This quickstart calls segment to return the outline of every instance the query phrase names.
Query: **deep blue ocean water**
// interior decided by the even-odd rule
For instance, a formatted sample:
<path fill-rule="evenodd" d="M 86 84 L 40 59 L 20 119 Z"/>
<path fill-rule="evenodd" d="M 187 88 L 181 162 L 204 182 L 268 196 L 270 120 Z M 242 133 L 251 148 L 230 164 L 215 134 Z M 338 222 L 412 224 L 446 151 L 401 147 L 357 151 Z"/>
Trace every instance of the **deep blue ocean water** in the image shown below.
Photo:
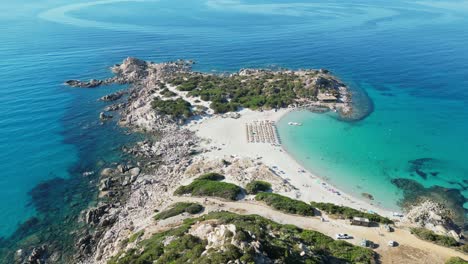
<path fill-rule="evenodd" d="M 273 1 L 224 0 L 190 1 L 175 0 L 147 1 L 45 1 L 19 0 L 0 6 L 0 127 L 0 160 L 3 168 L 0 177 L 0 236 L 9 237 L 20 223 L 39 213 L 30 193 L 39 183 L 58 178 L 87 181 L 82 172 L 95 169 L 103 163 L 119 159 L 118 147 L 128 140 L 115 124 L 100 125 L 96 118 L 104 104 L 96 101 L 99 97 L 120 87 L 108 87 L 90 90 L 72 89 L 61 85 L 65 79 L 103 78 L 110 75 L 108 67 L 130 56 L 156 61 L 174 60 L 180 58 L 197 60 L 196 69 L 203 71 L 233 71 L 246 67 L 328 68 L 356 89 L 364 89 L 372 100 L 374 111 L 364 120 L 352 123 L 339 121 L 334 116 L 300 112 L 289 115 L 284 120 L 299 120 L 305 124 L 302 128 L 279 127 L 287 150 L 307 167 L 357 196 L 363 190 L 370 190 L 379 204 L 394 208 L 405 196 L 404 190 L 391 184 L 392 179 L 412 179 L 426 188 L 441 186 L 448 189 L 416 189 L 422 194 L 454 191 L 468 196 L 468 166 L 465 160 L 468 154 L 468 1 L 318 1 L 314 2 L 277 0 Z"/>

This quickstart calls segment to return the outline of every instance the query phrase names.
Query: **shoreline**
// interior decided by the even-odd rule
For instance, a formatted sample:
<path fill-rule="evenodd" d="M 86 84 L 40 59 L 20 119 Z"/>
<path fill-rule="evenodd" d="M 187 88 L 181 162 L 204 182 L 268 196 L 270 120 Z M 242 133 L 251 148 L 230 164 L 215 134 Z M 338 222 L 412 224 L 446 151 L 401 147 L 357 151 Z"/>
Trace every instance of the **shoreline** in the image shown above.
<path fill-rule="evenodd" d="M 275 146 L 265 143 L 248 143 L 243 133 L 240 133 L 246 123 L 256 120 L 269 120 L 277 123 L 290 112 L 296 110 L 292 108 L 287 108 L 276 111 L 272 110 L 259 112 L 246 109 L 239 111 L 240 117 L 236 119 L 229 118 L 215 117 L 204 119 L 196 123 L 187 125 L 187 128 L 196 133 L 196 135 L 205 140 L 203 144 L 211 152 L 200 154 L 203 156 L 211 159 L 227 157 L 232 155 L 241 158 L 258 159 L 270 168 L 274 172 L 273 166 L 279 167 L 277 171 L 284 171 L 284 173 L 273 173 L 275 174 L 299 189 L 292 193 L 281 193 L 292 198 L 308 201 L 325 202 L 350 207 L 359 210 L 365 209 L 390 218 L 395 218 L 391 210 L 375 205 L 370 202 L 351 195 L 344 191 L 335 187 L 319 175 L 313 173 L 306 169 L 286 150 L 284 146 Z M 221 127 L 239 133 L 217 133 Z M 336 191 L 334 193 L 326 189 L 326 187 Z M 306 172 L 298 172 L 299 168 Z M 337 191 L 341 195 L 336 195 Z M 242 150 L 237 146 L 241 146 Z M 206 140 L 210 141 L 208 144 Z"/>
<path fill-rule="evenodd" d="M 363 194 L 371 194 L 367 192 L 355 193 L 346 191 L 341 187 L 336 187 L 329 178 L 328 176 L 324 176 L 314 170 L 313 167 L 315 166 L 312 162 L 311 165 L 304 165 L 304 170 L 317 177 L 323 182 L 330 186 L 339 191 L 346 196 L 351 197 L 353 201 L 359 201 L 360 203 L 367 204 L 372 207 L 376 208 L 381 211 L 374 211 L 374 212 L 382 215 L 386 213 L 389 214 L 388 217 L 397 219 L 399 219 L 392 214 L 395 213 L 402 214 L 405 209 L 398 205 L 396 200 L 395 203 L 395 208 L 392 208 L 381 205 L 378 201 L 371 199 L 366 199 Z M 285 145 L 281 145 L 284 152 L 292 159 L 298 164 L 301 165 L 301 161 L 295 158 L 293 154 L 289 152 Z M 286 113 L 285 112 L 277 122 L 278 123 L 287 115 L 292 112 L 297 111 L 309 111 L 306 109 L 292 109 Z M 345 122 L 347 121 L 339 120 L 341 122 Z M 361 208 L 354 208 L 359 210 Z M 344 205 L 343 203 L 339 205 Z"/>
<path fill-rule="evenodd" d="M 274 125 L 298 106 L 306 106 L 308 102 L 304 101 L 270 110 L 250 110 L 246 108 L 236 111 L 217 112 L 210 103 L 208 110 L 203 103 L 211 100 L 200 100 L 172 83 L 170 77 L 176 74 L 185 74 L 189 76 L 203 78 L 210 75 L 191 71 L 191 62 L 181 61 L 157 64 L 130 58 L 111 68 L 115 76 L 105 80 L 91 80 L 87 82 L 71 79 L 65 83 L 71 87 L 90 88 L 117 83 L 130 85 L 126 91 L 119 91 L 101 98 L 102 101 L 114 102 L 106 107 L 99 117 L 102 123 L 114 118 L 107 113 L 119 113 L 117 124 L 148 136 L 131 147 L 122 147 L 123 153 L 133 156 L 136 162 L 113 164 L 101 171 L 98 184 L 100 201 L 96 206 L 82 211 L 80 218 L 87 226 L 86 231 L 77 236 L 75 256 L 85 263 L 103 263 L 123 250 L 135 245 L 127 242 L 131 235 L 144 230 L 149 231 L 144 237 L 149 238 L 158 228 L 158 222 L 154 222 L 154 213 L 163 210 L 181 198 L 173 194 L 176 189 L 205 173 L 216 172 L 226 176 L 225 181 L 243 188 L 255 179 L 271 182 L 273 192 L 307 202 L 324 202 L 348 207 L 367 212 L 372 211 L 387 218 L 396 219 L 390 211 L 348 194 L 334 187 L 321 177 L 306 170 L 278 141 Z M 380 229 L 350 226 L 346 220 L 334 219 L 333 215 L 323 214 L 328 220 L 322 218 L 322 222 L 330 222 L 332 226 L 340 225 L 340 232 L 351 234 L 359 229 L 365 238 L 370 231 L 380 235 Z M 181 102 L 187 103 L 169 106 L 180 111 L 188 111 L 194 115 L 170 115 L 164 107 L 153 102 Z M 240 78 L 272 73 L 259 70 L 241 70 L 234 78 Z M 236 201 L 240 206 L 255 202 L 253 197 L 245 194 Z M 337 106 L 346 108 L 350 101 L 346 100 L 340 104 L 324 104 L 334 111 Z M 320 232 L 332 235 L 330 227 L 312 228 Z M 340 95 L 347 99 L 346 89 L 342 88 Z M 360 241 L 356 237 L 351 242 L 358 246 Z M 166 94 L 175 99 L 159 99 Z M 406 240 L 401 242 L 408 246 L 413 245 Z M 327 74 L 321 70 L 312 74 Z M 278 217 L 276 210 L 270 218 Z M 382 254 L 393 254 L 384 249 Z M 182 83 L 189 78 L 181 77 Z M 416 247 L 425 251 L 429 248 Z M 287 74 L 297 74 L 293 70 Z M 123 94 L 129 95 L 120 100 Z M 221 204 L 217 210 L 223 209 Z M 401 225 L 396 221 L 397 228 Z M 313 96 L 309 102 L 313 103 Z"/>

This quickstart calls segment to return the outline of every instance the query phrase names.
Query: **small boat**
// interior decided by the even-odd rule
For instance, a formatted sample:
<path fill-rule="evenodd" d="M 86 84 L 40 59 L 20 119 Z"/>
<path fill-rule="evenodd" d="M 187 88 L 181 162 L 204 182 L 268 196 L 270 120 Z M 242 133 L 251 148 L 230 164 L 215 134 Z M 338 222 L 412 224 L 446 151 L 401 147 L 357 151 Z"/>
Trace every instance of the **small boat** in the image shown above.
<path fill-rule="evenodd" d="M 302 126 L 302 123 L 292 122 L 288 122 L 288 125 L 293 126 Z"/>

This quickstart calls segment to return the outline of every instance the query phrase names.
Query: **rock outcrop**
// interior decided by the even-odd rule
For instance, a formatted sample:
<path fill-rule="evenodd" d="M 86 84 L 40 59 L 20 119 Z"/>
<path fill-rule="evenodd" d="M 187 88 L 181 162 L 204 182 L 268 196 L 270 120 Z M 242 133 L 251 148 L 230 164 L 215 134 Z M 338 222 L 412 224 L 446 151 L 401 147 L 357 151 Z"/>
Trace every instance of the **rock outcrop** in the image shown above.
<path fill-rule="evenodd" d="M 98 224 L 101 218 L 108 210 L 108 205 L 106 205 L 104 204 L 97 207 L 88 209 L 85 213 L 84 216 L 84 222 L 88 224 Z"/>
<path fill-rule="evenodd" d="M 207 240 L 208 244 L 206 250 L 213 248 L 221 248 L 225 245 L 234 244 L 234 238 L 233 238 L 236 233 L 236 226 L 232 224 L 224 225 L 214 225 L 207 223 L 199 225 L 195 225 L 189 232 L 190 234 L 198 237 L 204 240 Z"/>
<path fill-rule="evenodd" d="M 85 88 L 95 88 L 103 84 L 103 81 L 94 79 L 89 80 L 91 81 L 70 80 L 66 81 L 65 84 L 72 87 Z"/>
<path fill-rule="evenodd" d="M 104 110 L 104 111 L 111 112 L 119 110 L 123 108 L 124 106 L 125 108 L 125 103 L 116 103 L 118 104 L 113 104 L 105 107 Z"/>
<path fill-rule="evenodd" d="M 115 101 L 121 99 L 123 95 L 127 94 L 127 92 L 125 91 L 120 91 L 110 94 L 104 96 L 99 99 L 101 101 L 106 101 L 110 102 L 111 101 Z"/>
<path fill-rule="evenodd" d="M 407 222 L 433 231 L 440 234 L 449 234 L 453 229 L 458 229 L 452 220 L 453 215 L 451 211 L 447 209 L 444 205 L 429 200 L 425 200 L 419 204 L 412 207 L 406 214 L 403 220 Z"/>
<path fill-rule="evenodd" d="M 99 119 L 102 121 L 106 121 L 113 118 L 113 116 L 105 113 L 103 112 L 102 111 L 99 115 Z"/>
<path fill-rule="evenodd" d="M 46 251 L 45 245 L 40 247 L 34 248 L 31 254 L 28 258 L 28 259 L 27 263 L 34 264 L 38 264 L 45 263 L 45 261 L 43 259 L 43 258 Z"/>

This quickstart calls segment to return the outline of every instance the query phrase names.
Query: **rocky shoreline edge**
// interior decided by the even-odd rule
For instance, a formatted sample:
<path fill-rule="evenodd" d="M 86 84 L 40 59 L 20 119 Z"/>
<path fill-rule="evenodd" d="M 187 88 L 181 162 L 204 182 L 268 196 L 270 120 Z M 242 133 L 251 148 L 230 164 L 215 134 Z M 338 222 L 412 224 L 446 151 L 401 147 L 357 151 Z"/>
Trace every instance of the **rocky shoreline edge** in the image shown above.
<path fill-rule="evenodd" d="M 194 132 L 185 128 L 184 124 L 198 118 L 209 118 L 215 114 L 208 106 L 189 118 L 158 113 L 152 105 L 155 95 L 160 96 L 162 91 L 167 87 L 166 82 L 177 74 L 192 75 L 192 61 L 181 61 L 162 63 L 152 63 L 128 57 L 123 63 L 111 68 L 115 76 L 105 80 L 91 80 L 87 82 L 72 80 L 65 82 L 69 86 L 83 88 L 95 88 L 102 85 L 119 84 L 129 84 L 129 89 L 104 96 L 99 100 L 114 103 L 106 107 L 99 117 L 102 123 L 119 116 L 118 125 L 143 132 L 149 137 L 131 147 L 124 147 L 122 151 L 135 157 L 135 162 L 126 163 L 103 169 L 100 173 L 100 180 L 98 185 L 100 201 L 98 205 L 82 212 L 81 219 L 87 227 L 80 236 L 75 246 L 76 250 L 74 258 L 79 263 L 105 263 L 123 247 L 123 242 L 134 232 L 150 225 L 147 221 L 152 219 L 154 212 L 167 206 L 172 200 L 172 193 L 181 183 L 191 177 L 210 170 L 229 171 L 240 182 L 245 183 L 253 179 L 267 179 L 273 183 L 273 189 L 294 190 L 293 186 L 279 178 L 274 178 L 267 167 L 260 162 L 233 157 L 229 160 L 209 160 L 196 154 L 211 151 L 200 146 L 203 139 L 197 137 Z M 324 109 L 336 111 L 344 116 L 349 115 L 352 111 L 350 94 L 344 84 L 324 70 L 313 71 L 320 76 L 311 77 L 306 85 L 320 85 L 324 82 L 336 89 L 336 94 L 322 93 L 324 100 L 301 98 L 288 107 L 303 108 L 319 111 Z M 29 256 L 17 257 L 27 263 L 41 263 L 53 254 L 44 245 L 33 249 Z M 268 70 L 254 70 L 248 69 L 239 71 L 238 76 L 253 76 L 270 72 Z M 251 177 L 246 177 L 242 170 L 252 170 Z M 425 204 L 423 208 L 437 208 L 432 204 Z M 424 221 L 429 223 L 434 216 L 427 216 Z M 437 225 L 443 225 L 442 216 Z M 297 72 L 286 70 L 290 75 Z M 413 216 L 420 221 L 421 217 Z"/>

